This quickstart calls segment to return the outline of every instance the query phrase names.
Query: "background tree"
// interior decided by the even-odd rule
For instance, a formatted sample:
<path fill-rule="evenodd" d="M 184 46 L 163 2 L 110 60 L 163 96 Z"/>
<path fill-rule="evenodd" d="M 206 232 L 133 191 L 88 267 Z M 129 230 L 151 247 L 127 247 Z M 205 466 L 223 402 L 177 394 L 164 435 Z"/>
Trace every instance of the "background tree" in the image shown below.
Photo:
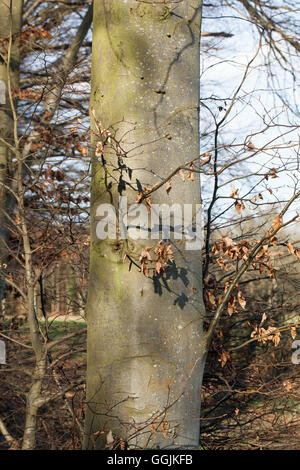
<path fill-rule="evenodd" d="M 13 198 L 9 190 L 12 184 L 13 166 L 13 154 L 8 145 L 13 145 L 15 133 L 17 132 L 16 123 L 13 115 L 12 96 L 12 90 L 19 86 L 20 49 L 18 38 L 22 25 L 23 1 L 17 0 L 13 2 L 10 0 L 4 0 L 0 2 L 1 13 L 0 20 L 1 41 L 0 46 L 0 88 L 1 92 L 0 107 L 0 127 L 1 131 L 0 148 L 0 273 L 7 261 L 7 245 L 9 238 L 9 220 L 6 215 L 11 216 L 11 207 L 13 204 Z M 0 276 L 0 307 L 1 303 L 5 284 L 2 276 Z M 14 101 L 14 106 L 16 105 L 16 101 Z"/>

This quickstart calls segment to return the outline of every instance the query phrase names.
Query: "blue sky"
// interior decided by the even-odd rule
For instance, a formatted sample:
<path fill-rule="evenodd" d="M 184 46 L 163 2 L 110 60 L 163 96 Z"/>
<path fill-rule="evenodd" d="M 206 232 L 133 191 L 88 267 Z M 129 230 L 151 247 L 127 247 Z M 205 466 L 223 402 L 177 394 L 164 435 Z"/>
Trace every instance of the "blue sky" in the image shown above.
<path fill-rule="evenodd" d="M 262 174 L 273 168 L 285 167 L 286 171 L 279 172 L 277 178 L 266 180 L 251 194 L 263 193 L 263 199 L 261 208 L 264 212 L 270 209 L 270 202 L 290 198 L 295 188 L 295 181 L 299 175 L 295 165 L 297 157 L 299 137 L 299 113 L 296 105 L 300 102 L 299 84 L 294 80 L 300 67 L 299 59 L 294 55 L 292 59 L 292 66 L 286 71 L 273 60 L 270 67 L 265 67 L 269 50 L 268 46 L 263 46 L 251 66 L 230 114 L 220 130 L 220 143 L 235 144 L 252 141 L 256 148 L 265 146 L 268 142 L 273 141 L 268 151 L 258 153 L 250 160 L 232 167 L 229 175 L 227 170 L 220 178 L 225 185 L 220 189 L 219 195 L 229 196 L 233 186 L 239 190 L 239 195 L 246 194 L 250 187 L 261 179 L 254 175 L 248 179 L 238 179 L 232 183 L 225 184 L 236 176 L 240 178 L 249 172 Z M 202 132 L 214 129 L 212 114 L 218 122 L 226 112 L 218 107 L 228 108 L 230 100 L 221 101 L 221 98 L 231 98 L 240 84 L 248 62 L 254 57 L 259 45 L 259 37 L 256 28 L 228 7 L 223 10 L 221 20 L 204 11 L 202 32 L 223 31 L 234 34 L 231 38 L 202 39 L 201 74 L 201 99 L 205 98 L 204 103 L 209 106 L 212 113 L 202 107 L 200 115 Z M 212 177 L 202 177 L 204 199 L 209 196 L 213 181 Z M 213 132 L 202 139 L 202 149 L 213 148 Z M 242 146 L 235 148 L 240 151 L 240 159 L 254 154 Z M 220 152 L 220 164 L 228 159 L 228 150 Z M 285 54 L 288 48 L 278 36 L 278 45 Z M 295 202 L 291 213 L 300 208 L 300 204 Z M 283 102 L 281 98 L 289 104 L 290 109 Z M 221 199 L 222 204 L 231 201 Z M 211 43 L 217 47 L 207 48 Z M 248 210 L 252 205 L 246 204 Z M 267 129 L 267 124 L 273 125 Z M 271 189 L 272 195 L 267 189 Z"/>

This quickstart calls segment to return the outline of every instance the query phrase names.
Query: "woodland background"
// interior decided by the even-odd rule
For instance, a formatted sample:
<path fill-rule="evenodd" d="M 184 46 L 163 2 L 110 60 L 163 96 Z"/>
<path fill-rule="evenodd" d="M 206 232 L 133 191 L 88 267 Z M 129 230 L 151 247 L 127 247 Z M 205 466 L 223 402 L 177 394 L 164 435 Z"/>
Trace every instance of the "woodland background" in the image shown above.
<path fill-rule="evenodd" d="M 201 173 L 206 239 L 202 252 L 204 279 L 204 297 L 207 309 L 212 315 L 242 260 L 246 258 L 255 240 L 260 240 L 269 226 L 276 230 L 283 224 L 280 212 L 292 198 L 294 204 L 287 208 L 290 222 L 265 244 L 229 300 L 221 322 L 216 329 L 209 351 L 203 382 L 200 449 L 299 449 L 300 436 L 299 419 L 300 366 L 292 363 L 292 342 L 298 337 L 300 296 L 299 205 L 299 103 L 299 3 L 287 1 L 237 0 L 231 1 L 204 1 L 201 41 L 200 135 L 201 153 L 206 155 L 198 166 L 192 167 L 189 177 L 181 184 L 193 184 L 193 170 Z M 19 449 L 23 438 L 26 413 L 26 395 L 31 386 L 36 360 L 32 348 L 28 311 L 34 308 L 42 340 L 50 346 L 47 351 L 47 370 L 42 384 L 43 400 L 37 412 L 36 433 L 36 449 L 81 449 L 85 408 L 86 335 L 85 317 L 89 264 L 90 136 L 89 111 L 92 35 L 92 7 L 89 1 L 58 1 L 24 0 L 21 29 L 10 34 L 6 25 L 0 33 L 1 70 L 12 69 L 10 88 L 11 111 L 8 124 L 0 109 L 1 197 L 1 294 L 0 339 L 6 342 L 7 364 L 0 364 L 0 449 Z M 8 167 L 3 168 L 3 154 L 10 151 Z M 33 282 L 28 293 L 28 276 Z"/>

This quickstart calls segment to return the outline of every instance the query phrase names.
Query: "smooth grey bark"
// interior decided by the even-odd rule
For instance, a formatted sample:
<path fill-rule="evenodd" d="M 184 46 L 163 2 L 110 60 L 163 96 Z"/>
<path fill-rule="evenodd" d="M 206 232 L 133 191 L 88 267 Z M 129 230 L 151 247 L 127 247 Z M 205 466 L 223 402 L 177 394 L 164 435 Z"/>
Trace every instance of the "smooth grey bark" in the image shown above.
<path fill-rule="evenodd" d="M 11 34 L 13 35 L 11 45 L 11 53 L 9 63 L 7 63 L 8 49 L 8 41 L 0 44 L 0 136 L 6 143 L 0 141 L 0 310 L 5 284 L 1 272 L 5 271 L 4 267 L 7 261 L 8 252 L 6 247 L 9 239 L 9 221 L 6 215 L 10 215 L 14 199 L 7 187 L 11 187 L 13 171 L 13 154 L 6 144 L 14 145 L 14 122 L 12 110 L 12 103 L 9 94 L 9 86 L 11 89 L 18 87 L 19 79 L 19 63 L 20 57 L 17 34 L 21 31 L 22 24 L 23 0 L 0 0 L 0 34 L 1 38 L 8 39 Z"/>
<path fill-rule="evenodd" d="M 204 310 L 202 291 L 201 251 L 186 251 L 182 241 L 173 241 L 174 263 L 169 266 L 165 274 L 152 279 L 145 277 L 134 264 L 124 261 L 124 253 L 138 264 L 139 256 L 143 246 L 155 245 L 158 240 L 100 240 L 96 238 L 97 208 L 101 203 L 113 203 L 117 211 L 120 189 L 121 171 L 113 142 L 104 140 L 104 158 L 92 154 L 90 275 L 87 307 L 88 339 L 87 398 L 84 449 L 102 449 L 116 447 L 123 440 L 132 448 L 197 448 L 199 443 L 199 427 L 201 387 L 206 351 L 203 323 Z M 97 141 L 101 140 L 97 126 L 110 130 L 127 154 L 122 163 L 132 169 L 132 175 L 123 171 L 122 176 L 128 183 L 121 194 L 128 197 L 129 204 L 135 202 L 137 192 L 132 188 L 150 187 L 186 161 L 198 156 L 199 46 L 201 0 L 187 0 L 174 4 L 149 3 L 132 0 L 98 0 L 94 7 L 91 107 L 92 128 L 95 134 L 92 140 L 94 151 Z M 167 194 L 165 186 L 151 195 L 152 203 L 200 204 L 200 180 L 182 182 L 178 175 L 172 179 L 172 190 Z"/>

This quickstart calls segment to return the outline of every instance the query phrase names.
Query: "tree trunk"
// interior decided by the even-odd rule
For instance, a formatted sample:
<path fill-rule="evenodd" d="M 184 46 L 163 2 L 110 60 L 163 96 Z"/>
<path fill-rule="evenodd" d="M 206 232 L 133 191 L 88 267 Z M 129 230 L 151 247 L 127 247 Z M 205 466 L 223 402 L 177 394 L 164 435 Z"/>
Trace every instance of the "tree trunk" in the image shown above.
<path fill-rule="evenodd" d="M 124 442 L 131 448 L 197 448 L 199 441 L 199 427 L 201 387 L 206 351 L 205 337 L 202 326 L 204 311 L 202 295 L 201 251 L 186 250 L 183 241 L 171 240 L 174 262 L 169 264 L 164 274 L 144 276 L 136 265 L 143 247 L 156 245 L 159 240 L 99 240 L 96 236 L 96 210 L 101 203 L 112 203 L 117 211 L 120 192 L 128 198 L 128 204 L 134 203 L 142 187 L 150 187 L 165 178 L 180 165 L 197 157 L 199 151 L 198 114 L 199 92 L 199 38 L 201 19 L 201 0 L 189 0 L 168 4 L 118 0 L 98 0 L 94 6 L 91 112 L 92 125 L 95 134 L 92 140 L 91 235 L 90 274 L 87 308 L 88 340 L 87 398 L 84 448 L 116 448 Z M 178 174 L 172 180 L 172 189 L 168 194 L 165 185 L 151 195 L 151 204 L 200 204 L 200 180 L 182 182 Z M 103 158 L 95 150 L 96 144 L 100 139 L 96 121 L 101 120 L 98 126 L 111 131 L 113 139 L 106 139 L 103 132 L 104 150 Z M 116 143 L 127 153 L 118 159 L 122 152 Z M 124 261 L 124 254 L 134 262 Z"/>
<path fill-rule="evenodd" d="M 10 97 L 9 96 L 9 88 L 18 87 L 19 79 L 19 60 L 20 56 L 18 40 L 16 36 L 21 30 L 22 22 L 23 0 L 0 0 L 0 34 L 1 38 L 8 39 L 11 33 L 13 33 L 10 62 L 7 63 L 8 50 L 9 45 L 7 40 L 0 44 L 0 133 L 5 142 L 14 146 L 14 122 Z M 12 194 L 5 188 L 11 186 L 12 178 L 12 153 L 4 143 L 0 141 L 0 312 L 5 283 L 1 274 L 3 267 L 6 264 L 8 255 L 6 247 L 9 239 L 9 222 L 6 215 L 10 215 L 13 199 Z"/>

